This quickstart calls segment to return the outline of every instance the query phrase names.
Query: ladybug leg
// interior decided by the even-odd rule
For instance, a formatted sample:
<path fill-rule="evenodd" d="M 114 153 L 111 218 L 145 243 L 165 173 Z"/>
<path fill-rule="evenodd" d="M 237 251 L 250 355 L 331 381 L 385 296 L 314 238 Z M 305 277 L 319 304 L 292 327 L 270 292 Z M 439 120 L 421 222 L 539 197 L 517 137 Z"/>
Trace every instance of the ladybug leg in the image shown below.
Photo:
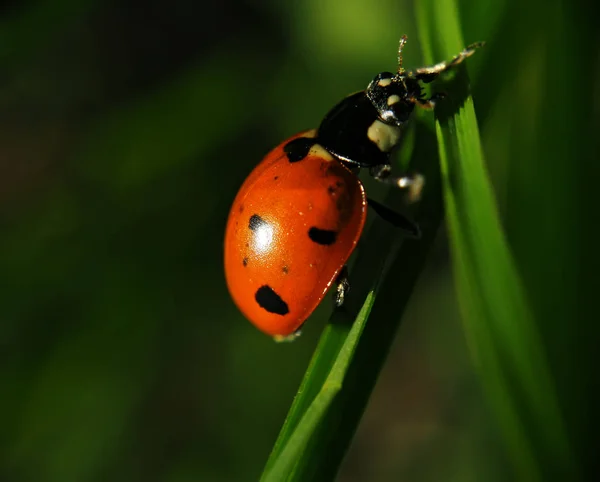
<path fill-rule="evenodd" d="M 370 168 L 370 174 L 377 181 L 392 185 L 399 188 L 408 190 L 408 198 L 409 202 L 414 202 L 419 199 L 424 185 L 425 180 L 423 176 L 419 174 L 412 176 L 407 175 L 398 177 L 391 175 L 391 166 L 388 164 L 381 164 Z"/>
<path fill-rule="evenodd" d="M 446 94 L 442 93 L 434 93 L 429 99 L 419 98 L 415 98 L 411 99 L 415 104 L 424 109 L 433 109 L 435 106 L 437 101 L 442 99 L 446 97 Z"/>
<path fill-rule="evenodd" d="M 478 43 L 471 44 L 449 61 L 444 61 L 432 66 L 424 67 L 416 69 L 414 72 L 408 72 L 405 76 L 427 83 L 429 83 L 433 81 L 441 74 L 451 69 L 462 62 L 473 54 L 477 48 L 483 47 L 484 42 L 476 42 Z"/>
<path fill-rule="evenodd" d="M 334 302 L 336 307 L 341 307 L 343 304 L 346 296 L 350 289 L 350 286 L 348 273 L 348 269 L 345 264 L 342 269 L 338 275 L 335 282 L 336 284 L 334 294 Z"/>
<path fill-rule="evenodd" d="M 291 341 L 292 341 L 300 336 L 301 336 L 303 327 L 304 327 L 304 323 L 301 325 L 288 337 L 290 342 Z"/>
<path fill-rule="evenodd" d="M 273 340 L 277 343 L 285 343 L 292 342 L 302 334 L 301 330 L 304 325 L 304 323 L 297 329 L 291 334 L 286 336 L 282 335 L 277 335 L 273 336 Z"/>
<path fill-rule="evenodd" d="M 392 210 L 385 206 L 369 198 L 368 200 L 368 204 L 382 219 L 405 232 L 409 236 L 416 239 L 420 238 L 421 234 L 419 226 L 411 220 L 402 214 Z"/>

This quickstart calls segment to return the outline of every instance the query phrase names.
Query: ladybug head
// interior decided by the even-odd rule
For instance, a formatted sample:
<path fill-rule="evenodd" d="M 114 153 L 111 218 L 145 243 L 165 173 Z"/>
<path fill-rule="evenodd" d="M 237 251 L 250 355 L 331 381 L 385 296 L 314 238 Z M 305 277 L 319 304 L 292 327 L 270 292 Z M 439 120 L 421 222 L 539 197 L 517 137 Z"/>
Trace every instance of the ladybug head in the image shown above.
<path fill-rule="evenodd" d="M 388 124 L 400 126 L 407 121 L 414 108 L 414 99 L 421 96 L 421 86 L 414 80 L 406 77 L 400 74 L 393 74 L 389 72 L 384 72 L 379 74 L 371 81 L 366 90 L 366 94 L 369 99 L 377 111 L 379 116 L 382 121 Z"/>

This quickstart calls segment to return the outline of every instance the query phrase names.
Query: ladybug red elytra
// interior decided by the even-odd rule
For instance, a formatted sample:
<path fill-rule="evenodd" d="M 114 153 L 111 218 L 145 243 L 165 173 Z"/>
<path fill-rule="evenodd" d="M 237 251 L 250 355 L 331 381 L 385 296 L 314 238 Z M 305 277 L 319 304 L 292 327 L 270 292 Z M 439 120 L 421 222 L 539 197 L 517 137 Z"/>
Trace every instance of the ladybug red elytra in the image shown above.
<path fill-rule="evenodd" d="M 403 128 L 416 106 L 432 109 L 441 94 L 425 99 L 421 84 L 430 82 L 471 55 L 482 43 L 471 44 L 450 61 L 406 72 L 402 66 L 402 50 L 407 38 L 403 35 L 398 52 L 398 72 L 381 72 L 371 81 L 366 90 L 348 96 L 327 113 L 318 129 L 302 132 L 281 143 L 260 162 L 242 185 L 233 203 L 226 227 L 224 253 L 225 276 L 230 293 L 241 312 L 258 328 L 279 341 L 292 339 L 298 335 L 300 327 L 319 304 L 331 286 L 335 282 L 335 304 L 340 307 L 349 288 L 345 265 L 362 234 L 368 205 L 383 218 L 414 236 L 420 235 L 418 227 L 403 216 L 367 198 L 363 185 L 354 172 L 359 168 L 367 168 L 376 180 L 409 190 L 411 198 L 417 198 L 423 185 L 422 176 L 391 176 L 390 155 L 401 139 Z"/>

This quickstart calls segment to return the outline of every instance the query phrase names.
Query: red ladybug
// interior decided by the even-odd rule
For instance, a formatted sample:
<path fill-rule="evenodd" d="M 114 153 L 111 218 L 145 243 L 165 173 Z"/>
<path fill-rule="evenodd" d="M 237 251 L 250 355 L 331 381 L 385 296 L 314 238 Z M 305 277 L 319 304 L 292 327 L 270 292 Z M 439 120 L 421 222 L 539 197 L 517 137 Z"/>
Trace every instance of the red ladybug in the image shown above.
<path fill-rule="evenodd" d="M 416 198 L 423 184 L 422 176 L 391 176 L 390 154 L 400 141 L 403 128 L 415 107 L 432 108 L 439 95 L 428 99 L 424 97 L 420 82 L 430 83 L 442 73 L 470 56 L 481 43 L 471 45 L 449 61 L 407 72 L 403 69 L 401 52 L 406 40 L 405 36 L 400 40 L 398 73 L 383 72 L 377 75 L 365 90 L 346 97 L 327 114 L 317 129 L 295 135 L 271 151 L 246 179 L 233 202 L 226 228 L 225 241 L 225 272 L 228 288 L 237 306 L 254 325 L 278 341 L 293 339 L 306 319 L 314 310 L 335 282 L 335 305 L 341 305 L 349 288 L 345 265 L 360 238 L 366 218 L 367 204 L 383 218 L 415 236 L 419 235 L 419 228 L 402 216 L 367 198 L 363 185 L 355 173 L 356 168 L 369 168 L 371 175 L 377 180 L 410 190 L 412 197 Z"/>

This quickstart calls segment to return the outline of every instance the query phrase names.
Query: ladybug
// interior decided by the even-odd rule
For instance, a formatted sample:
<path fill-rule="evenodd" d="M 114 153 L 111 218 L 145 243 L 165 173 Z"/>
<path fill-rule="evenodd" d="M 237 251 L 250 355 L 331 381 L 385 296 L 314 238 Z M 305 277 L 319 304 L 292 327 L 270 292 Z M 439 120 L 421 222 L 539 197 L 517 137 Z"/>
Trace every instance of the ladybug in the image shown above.
<path fill-rule="evenodd" d="M 356 172 L 365 167 L 376 180 L 408 190 L 411 198 L 416 199 L 423 185 L 423 176 L 392 176 L 389 157 L 402 138 L 403 129 L 416 105 L 430 110 L 442 94 L 426 98 L 423 93 L 421 83 L 428 83 L 473 54 L 482 43 L 471 44 L 450 61 L 406 72 L 402 66 L 402 50 L 407 40 L 403 35 L 398 49 L 398 69 L 396 73 L 384 72 L 377 75 L 369 84 L 366 90 L 348 96 L 328 112 L 317 129 L 299 133 L 280 144 L 259 163 L 242 185 L 233 203 L 226 227 L 224 251 L 224 264 L 227 285 L 234 302 L 246 317 L 258 328 L 278 341 L 290 340 L 299 334 L 299 329 L 325 296 L 331 285 L 335 284 L 334 298 L 336 306 L 341 306 L 349 289 L 346 262 L 355 248 L 364 227 L 368 205 L 383 218 L 415 237 L 419 237 L 419 228 L 403 216 L 368 198 Z"/>

